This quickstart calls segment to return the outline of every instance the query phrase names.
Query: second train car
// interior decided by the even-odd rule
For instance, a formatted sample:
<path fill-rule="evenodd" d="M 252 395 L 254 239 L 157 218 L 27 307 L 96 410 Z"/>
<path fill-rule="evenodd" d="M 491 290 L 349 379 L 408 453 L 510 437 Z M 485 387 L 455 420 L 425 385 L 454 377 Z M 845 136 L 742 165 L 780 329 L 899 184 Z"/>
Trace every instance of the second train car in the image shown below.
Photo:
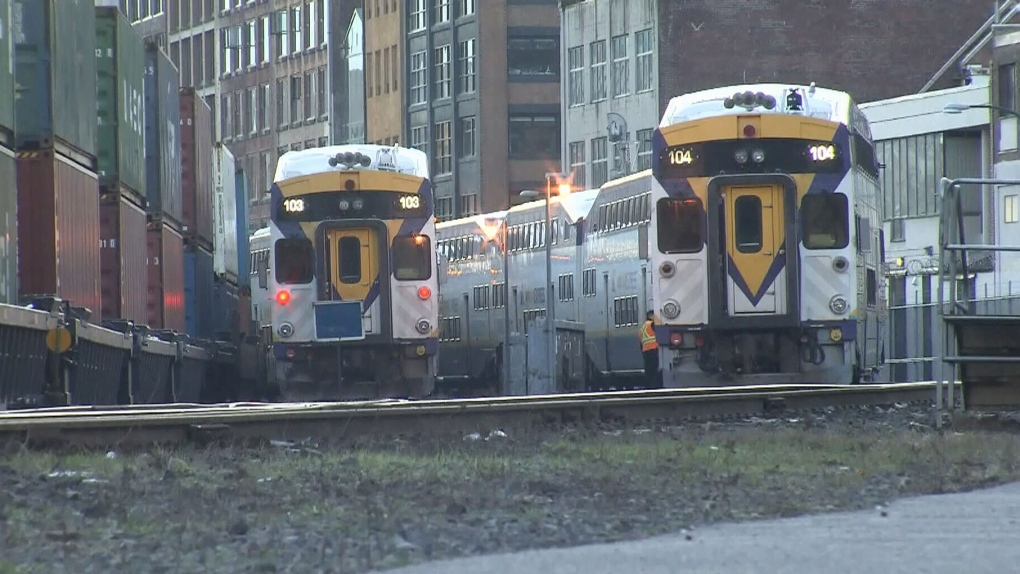
<path fill-rule="evenodd" d="M 340 145 L 292 151 L 280 157 L 271 193 L 269 232 L 253 235 L 252 248 L 254 254 L 253 313 L 264 327 L 267 356 L 267 386 L 285 400 L 327 400 L 343 398 L 392 398 L 429 396 L 434 388 L 438 335 L 438 282 L 435 252 L 434 202 L 426 155 L 417 149 L 372 145 Z"/>

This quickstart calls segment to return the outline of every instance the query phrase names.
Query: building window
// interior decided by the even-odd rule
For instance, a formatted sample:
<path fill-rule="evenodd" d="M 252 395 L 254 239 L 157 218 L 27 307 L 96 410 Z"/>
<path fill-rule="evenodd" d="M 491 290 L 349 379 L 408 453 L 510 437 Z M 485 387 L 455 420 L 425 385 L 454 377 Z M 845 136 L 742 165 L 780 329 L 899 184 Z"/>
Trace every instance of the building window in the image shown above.
<path fill-rule="evenodd" d="M 290 25 L 292 29 L 290 36 L 290 48 L 289 52 L 296 55 L 300 53 L 302 49 L 302 43 L 298 31 L 300 28 L 302 20 L 302 8 L 299 6 L 295 6 L 290 9 Z"/>
<path fill-rule="evenodd" d="M 439 24 L 447 22 L 450 20 L 450 0 L 434 0 L 433 15 L 433 19 L 432 24 Z"/>
<path fill-rule="evenodd" d="M 475 65 L 475 52 L 476 40 L 473 38 L 459 42 L 458 50 L 459 70 L 459 90 L 461 94 L 472 93 L 476 90 Z"/>
<path fill-rule="evenodd" d="M 459 216 L 464 217 L 479 214 L 478 195 L 473 193 L 472 193 L 462 195 L 460 199 L 460 205 L 461 207 Z"/>
<path fill-rule="evenodd" d="M 286 93 L 285 92 L 285 79 L 281 78 L 277 79 L 276 86 L 277 91 L 276 96 L 276 115 L 277 125 L 282 127 L 287 123 L 286 119 L 285 110 Z"/>
<path fill-rule="evenodd" d="M 509 152 L 511 158 L 546 158 L 559 156 L 559 146 L 560 136 L 559 117 L 555 115 L 515 115 L 509 116 Z"/>
<path fill-rule="evenodd" d="M 289 30 L 288 26 L 290 25 L 289 16 L 287 10 L 281 10 L 275 19 L 275 25 L 271 23 L 271 29 L 276 28 L 278 33 L 277 37 L 275 53 L 277 58 L 283 58 L 287 53 Z"/>
<path fill-rule="evenodd" d="M 300 121 L 300 103 L 302 95 L 302 77 L 298 75 L 290 77 L 290 121 L 292 124 Z"/>
<path fill-rule="evenodd" d="M 1009 195 L 1004 197 L 1003 207 L 1004 223 L 1010 224 L 1020 222 L 1020 196 L 1016 195 Z"/>
<path fill-rule="evenodd" d="M 242 98 L 242 91 L 236 91 L 232 93 L 232 103 L 233 117 L 232 121 L 233 131 L 234 138 L 240 139 L 243 135 L 244 127 L 244 122 Z"/>
<path fill-rule="evenodd" d="M 612 37 L 611 52 L 612 50 L 612 93 L 613 97 L 620 97 L 629 94 L 629 63 L 627 43 L 628 39 L 626 35 Z"/>
<path fill-rule="evenodd" d="M 459 128 L 458 132 L 459 146 L 459 157 L 464 158 L 473 157 L 476 152 L 476 127 L 475 116 L 462 118 L 459 121 Z"/>
<path fill-rule="evenodd" d="M 1017 83 L 1016 68 L 1015 64 L 999 65 L 998 72 L 998 106 L 1010 110 L 1016 110 L 1016 99 Z M 1009 114 L 1004 114 L 1000 111 L 1000 116 Z"/>
<path fill-rule="evenodd" d="M 593 177 L 590 186 L 592 188 L 598 188 L 605 184 L 608 179 L 608 138 L 604 136 L 591 140 L 592 162 L 592 171 Z"/>
<path fill-rule="evenodd" d="M 411 55 L 411 92 L 410 105 L 426 103 L 427 99 L 427 83 L 426 60 L 426 51 L 420 51 Z"/>
<path fill-rule="evenodd" d="M 508 74 L 510 78 L 521 77 L 556 77 L 559 73 L 559 58 L 558 39 L 553 37 L 526 38 L 522 37 L 510 37 L 508 41 Z"/>
<path fill-rule="evenodd" d="M 317 7 L 316 12 L 319 16 L 316 20 L 316 36 L 322 46 L 326 45 L 327 41 L 325 30 L 325 22 L 327 16 L 325 10 L 325 0 L 316 0 Z"/>
<path fill-rule="evenodd" d="M 573 181 L 575 185 L 583 188 L 586 183 L 586 175 L 585 170 L 586 166 L 585 155 L 585 141 L 578 141 L 568 143 L 568 152 L 570 163 L 570 169 L 573 176 Z"/>
<path fill-rule="evenodd" d="M 257 23 L 254 19 L 246 23 L 247 31 L 247 38 L 248 40 L 245 47 L 245 51 L 247 55 L 247 64 L 249 68 L 253 68 L 257 65 L 259 60 L 257 51 L 259 46 L 258 37 Z"/>
<path fill-rule="evenodd" d="M 651 169 L 652 147 L 652 139 L 653 129 L 647 129 L 643 130 L 638 130 L 636 134 L 638 147 L 637 152 L 637 171 Z"/>
<path fill-rule="evenodd" d="M 568 81 L 569 89 L 569 96 L 568 105 L 572 106 L 576 106 L 584 104 L 584 50 L 583 46 L 571 47 L 568 52 L 568 59 L 569 77 Z"/>
<path fill-rule="evenodd" d="M 427 0 L 411 0 L 411 9 L 409 17 L 409 31 L 413 33 L 424 30 L 426 27 L 426 18 Z"/>
<path fill-rule="evenodd" d="M 260 90 L 256 87 L 248 88 L 248 98 L 247 96 L 249 112 L 250 134 L 254 136 L 259 132 L 260 124 L 260 116 L 263 112 L 265 106 L 261 106 L 258 97 Z"/>
<path fill-rule="evenodd" d="M 224 139 L 228 138 L 232 132 L 230 126 L 230 95 L 221 96 L 220 113 L 220 132 Z"/>
<path fill-rule="evenodd" d="M 328 118 L 327 99 L 327 87 L 326 74 L 327 70 L 324 65 L 317 70 L 317 89 L 318 111 L 320 117 L 324 120 Z"/>
<path fill-rule="evenodd" d="M 410 147 L 416 149 L 420 150 L 427 154 L 428 152 L 428 130 L 427 126 L 416 126 L 411 128 L 411 143 Z"/>
<path fill-rule="evenodd" d="M 452 86 L 451 67 L 451 46 L 447 44 L 434 49 L 434 100 L 442 99 L 451 97 Z"/>
<path fill-rule="evenodd" d="M 451 146 L 452 142 L 451 125 L 450 121 L 435 123 L 435 142 L 434 167 L 435 173 L 432 175 L 440 175 L 452 173 L 452 151 Z"/>
<path fill-rule="evenodd" d="M 398 77 L 400 68 L 397 61 L 398 54 L 396 45 L 392 45 L 390 49 L 390 56 L 391 60 L 390 64 L 391 78 L 391 83 L 393 91 L 398 91 L 399 89 Z"/>
<path fill-rule="evenodd" d="M 652 91 L 653 87 L 653 60 L 654 38 L 652 29 L 645 29 L 647 30 L 638 31 L 635 36 L 636 44 L 636 92 Z"/>
<path fill-rule="evenodd" d="M 606 100 L 606 40 L 600 40 L 590 43 L 590 60 L 591 64 L 590 81 L 590 102 L 596 102 Z"/>
<path fill-rule="evenodd" d="M 475 4 L 476 0 L 460 0 L 460 16 L 464 16 L 473 15 L 475 12 Z"/>
<path fill-rule="evenodd" d="M 309 50 L 317 46 L 317 38 L 316 34 L 317 30 L 316 22 L 322 18 L 317 18 L 316 6 L 315 2 L 307 2 L 305 9 L 304 36 L 306 43 L 305 48 Z"/>
<path fill-rule="evenodd" d="M 315 92 L 313 84 L 314 76 L 314 72 L 309 71 L 304 73 L 303 106 L 304 118 L 310 121 L 314 121 L 315 117 L 315 113 L 313 107 L 313 95 Z"/>

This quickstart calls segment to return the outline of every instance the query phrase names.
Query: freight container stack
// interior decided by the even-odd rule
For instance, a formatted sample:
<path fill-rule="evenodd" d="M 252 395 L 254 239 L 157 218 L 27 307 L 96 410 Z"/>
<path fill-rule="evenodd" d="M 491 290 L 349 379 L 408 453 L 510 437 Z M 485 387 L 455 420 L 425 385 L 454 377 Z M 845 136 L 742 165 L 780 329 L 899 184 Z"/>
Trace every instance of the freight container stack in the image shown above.
<path fill-rule="evenodd" d="M 98 180 L 96 170 L 96 36 L 94 3 L 83 0 L 12 0 L 10 26 L 14 49 L 14 79 L 18 89 L 15 105 L 14 137 L 17 166 L 17 217 L 19 294 L 22 299 L 32 295 L 53 294 L 98 313 L 101 307 L 99 247 L 100 243 Z"/>
<path fill-rule="evenodd" d="M 145 125 L 146 185 L 148 232 L 147 247 L 148 251 L 147 296 L 148 324 L 155 329 L 173 329 L 181 332 L 185 330 L 182 214 L 180 126 L 180 96 L 179 73 L 166 54 L 155 43 L 146 43 L 145 50 L 144 93 Z"/>
<path fill-rule="evenodd" d="M 126 319 L 141 324 L 147 324 L 146 232 L 147 224 L 145 212 L 146 200 L 144 89 L 145 56 L 141 37 L 116 7 L 96 7 L 97 102 L 98 106 L 97 159 L 101 209 L 100 218 L 101 244 L 102 320 Z"/>
<path fill-rule="evenodd" d="M 238 299 L 237 303 L 238 319 L 235 332 L 254 335 L 258 330 L 251 323 L 251 263 L 250 238 L 248 229 L 249 211 L 249 198 L 252 188 L 250 175 L 239 169 L 235 172 L 237 204 L 238 212 L 237 216 L 236 233 L 238 248 Z M 232 323 L 227 322 L 231 328 L 235 327 Z"/>
<path fill-rule="evenodd" d="M 0 0 L 0 304 L 14 304 L 18 303 L 17 260 L 17 222 L 16 171 L 13 148 L 14 142 L 14 90 L 10 0 Z"/>
<path fill-rule="evenodd" d="M 211 111 L 209 105 L 198 95 L 193 87 L 181 87 L 180 92 L 180 126 L 182 211 L 182 230 L 186 243 L 200 245 L 211 251 L 213 247 L 214 232 L 213 151 L 211 132 Z"/>
<path fill-rule="evenodd" d="M 213 308 L 215 283 L 213 265 L 213 254 L 200 245 L 192 244 L 184 248 L 185 332 L 191 336 L 206 339 L 215 339 L 214 313 L 218 313 L 222 310 Z"/>

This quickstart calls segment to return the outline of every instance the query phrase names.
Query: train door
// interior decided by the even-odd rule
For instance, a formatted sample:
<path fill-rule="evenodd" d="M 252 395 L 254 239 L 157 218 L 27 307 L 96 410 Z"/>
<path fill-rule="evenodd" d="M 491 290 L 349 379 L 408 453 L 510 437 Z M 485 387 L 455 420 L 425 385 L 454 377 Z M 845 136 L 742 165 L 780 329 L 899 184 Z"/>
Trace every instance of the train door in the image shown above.
<path fill-rule="evenodd" d="M 362 228 L 336 228 L 327 230 L 325 235 L 326 247 L 324 251 L 326 262 L 326 276 L 331 278 L 323 300 L 360 301 L 363 305 L 362 323 L 365 335 L 380 334 L 382 330 L 381 298 L 388 292 L 380 286 L 373 290 L 373 286 L 379 282 L 381 265 L 378 233 L 374 229 Z"/>
<path fill-rule="evenodd" d="M 785 235 L 783 187 L 776 185 L 759 185 L 755 186 L 731 186 L 726 189 L 724 200 L 726 237 L 725 278 L 729 316 L 757 314 L 785 314 L 787 281 L 784 271 L 785 255 L 784 247 Z"/>

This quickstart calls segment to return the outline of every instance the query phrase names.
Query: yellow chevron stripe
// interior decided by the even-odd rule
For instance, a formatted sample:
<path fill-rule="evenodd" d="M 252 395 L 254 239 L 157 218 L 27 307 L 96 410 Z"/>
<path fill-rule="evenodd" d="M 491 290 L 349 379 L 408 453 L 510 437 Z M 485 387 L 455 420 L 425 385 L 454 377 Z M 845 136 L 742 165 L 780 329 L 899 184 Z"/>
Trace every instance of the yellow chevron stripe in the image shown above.
<path fill-rule="evenodd" d="M 743 114 L 720 116 L 695 120 L 662 128 L 661 133 L 668 146 L 720 140 L 743 139 L 743 130 L 745 125 L 754 125 L 756 129 L 756 138 L 798 138 L 831 141 L 840 125 L 839 123 L 808 117 L 784 114 Z"/>

